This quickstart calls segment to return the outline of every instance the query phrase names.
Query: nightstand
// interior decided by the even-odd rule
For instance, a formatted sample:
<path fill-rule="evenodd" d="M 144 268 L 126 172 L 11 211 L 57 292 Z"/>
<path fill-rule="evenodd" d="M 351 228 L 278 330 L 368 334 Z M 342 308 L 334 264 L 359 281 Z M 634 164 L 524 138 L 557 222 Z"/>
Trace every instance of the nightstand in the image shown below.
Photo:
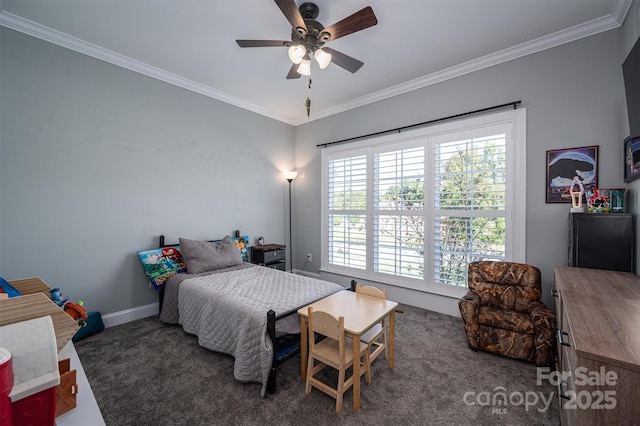
<path fill-rule="evenodd" d="M 280 270 L 285 271 L 286 247 L 285 245 L 277 244 L 266 244 L 268 245 L 255 246 L 251 246 L 251 261 L 256 264 Z"/>

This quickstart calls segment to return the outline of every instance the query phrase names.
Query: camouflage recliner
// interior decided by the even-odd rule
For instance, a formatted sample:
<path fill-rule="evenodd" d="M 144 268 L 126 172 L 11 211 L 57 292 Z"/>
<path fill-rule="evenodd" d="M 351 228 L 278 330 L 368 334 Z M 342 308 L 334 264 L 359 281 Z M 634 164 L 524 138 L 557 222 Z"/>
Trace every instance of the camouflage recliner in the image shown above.
<path fill-rule="evenodd" d="M 474 350 L 482 350 L 535 363 L 539 366 L 548 366 L 552 365 L 555 337 L 553 327 L 555 316 L 540 300 L 541 294 L 541 282 L 539 269 L 529 265 L 511 262 L 489 261 L 471 262 L 468 267 L 468 285 L 470 290 L 458 303 L 464 326 L 469 347 Z"/>

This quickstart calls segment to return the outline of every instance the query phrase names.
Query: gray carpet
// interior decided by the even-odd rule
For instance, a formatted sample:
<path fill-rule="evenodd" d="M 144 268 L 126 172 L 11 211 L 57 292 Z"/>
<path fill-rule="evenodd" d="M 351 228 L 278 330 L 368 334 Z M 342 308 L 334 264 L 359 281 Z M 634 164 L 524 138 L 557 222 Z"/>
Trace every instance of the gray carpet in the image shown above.
<path fill-rule="evenodd" d="M 261 399 L 259 384 L 242 384 L 233 379 L 233 358 L 198 347 L 196 337 L 184 333 L 180 326 L 165 325 L 153 317 L 110 328 L 76 343 L 76 348 L 107 425 L 371 425 L 559 425 L 557 394 L 554 387 L 547 383 L 537 386 L 535 365 L 482 352 L 473 352 L 468 348 L 460 319 L 401 304 L 397 315 L 395 369 L 389 369 L 386 359 L 378 358 L 373 364 L 371 385 L 361 385 L 361 409 L 357 412 L 352 411 L 352 391 L 346 393 L 342 413 L 335 414 L 335 400 L 314 388 L 309 396 L 304 395 L 304 381 L 299 378 L 299 357 L 286 361 L 278 370 L 278 392 Z M 506 404 L 498 405 L 499 399 L 499 392 L 507 393 Z"/>

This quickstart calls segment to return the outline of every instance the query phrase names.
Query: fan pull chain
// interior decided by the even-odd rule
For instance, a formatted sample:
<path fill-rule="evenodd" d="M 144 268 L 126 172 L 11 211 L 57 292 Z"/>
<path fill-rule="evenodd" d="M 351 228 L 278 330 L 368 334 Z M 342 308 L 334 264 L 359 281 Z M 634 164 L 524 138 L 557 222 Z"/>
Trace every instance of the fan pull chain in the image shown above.
<path fill-rule="evenodd" d="M 310 76 L 309 75 L 308 86 L 308 95 L 305 102 L 306 109 L 308 120 L 310 116 L 311 101 L 310 100 L 310 92 L 312 81 Z"/>

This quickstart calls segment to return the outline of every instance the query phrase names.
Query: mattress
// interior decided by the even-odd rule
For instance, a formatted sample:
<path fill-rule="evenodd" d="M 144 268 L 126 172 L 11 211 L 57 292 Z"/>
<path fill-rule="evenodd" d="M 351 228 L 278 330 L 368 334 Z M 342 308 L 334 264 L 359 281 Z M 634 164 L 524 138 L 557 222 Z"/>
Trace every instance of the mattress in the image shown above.
<path fill-rule="evenodd" d="M 160 319 L 164 322 L 180 324 L 186 332 L 197 336 L 199 345 L 211 350 L 234 356 L 234 377 L 241 382 L 257 382 L 263 384 L 261 393 L 264 397 L 273 357 L 273 346 L 267 334 L 267 311 L 274 310 L 277 316 L 290 312 L 324 297 L 345 289 L 338 284 L 255 265 L 245 264 L 198 275 L 178 274 L 170 278 L 165 284 L 165 294 Z M 281 333 L 299 333 L 299 317 L 294 314 L 276 322 L 276 332 Z"/>

